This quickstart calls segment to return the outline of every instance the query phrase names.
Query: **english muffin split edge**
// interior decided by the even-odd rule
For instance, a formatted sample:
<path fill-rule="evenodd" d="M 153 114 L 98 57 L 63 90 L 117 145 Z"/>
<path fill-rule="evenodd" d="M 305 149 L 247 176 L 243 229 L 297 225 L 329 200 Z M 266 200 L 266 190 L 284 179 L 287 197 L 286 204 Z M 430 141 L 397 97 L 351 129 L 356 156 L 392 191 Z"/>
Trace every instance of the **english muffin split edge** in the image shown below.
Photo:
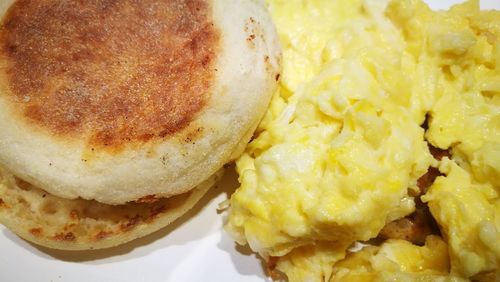
<path fill-rule="evenodd" d="M 77 199 L 73 200 L 59 198 L 31 185 L 0 169 L 0 222 L 23 239 L 48 248 L 73 251 L 82 250 L 93 250 L 113 247 L 124 244 L 157 231 L 173 222 L 195 206 L 206 193 L 223 175 L 223 170 L 219 171 L 190 191 L 183 194 L 147 203 L 130 203 L 122 205 L 109 205 L 90 200 Z"/>

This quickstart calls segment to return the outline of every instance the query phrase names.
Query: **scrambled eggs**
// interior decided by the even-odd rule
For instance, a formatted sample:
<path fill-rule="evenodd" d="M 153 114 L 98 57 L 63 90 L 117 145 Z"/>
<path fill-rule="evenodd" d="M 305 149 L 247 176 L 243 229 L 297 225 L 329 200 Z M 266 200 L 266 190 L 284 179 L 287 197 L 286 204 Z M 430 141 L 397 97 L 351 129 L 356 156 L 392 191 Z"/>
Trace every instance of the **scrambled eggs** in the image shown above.
<path fill-rule="evenodd" d="M 448 274 L 449 268 L 449 262 L 447 245 L 438 237 L 432 235 L 427 237 L 425 246 L 416 246 L 406 241 L 400 240 L 389 240 L 380 246 L 370 246 L 365 248 L 358 252 L 349 254 L 345 259 L 336 264 L 333 268 L 331 282 L 338 281 L 347 282 L 351 281 L 355 282 L 362 281 L 468 281 L 458 276 L 451 276 Z"/>
<path fill-rule="evenodd" d="M 239 244 L 247 244 L 266 259 L 277 257 L 277 269 L 287 275 L 289 281 L 459 280 L 472 277 L 499 278 L 500 242 L 500 62 L 500 11 L 479 11 L 478 1 L 472 1 L 455 6 L 446 12 L 434 12 L 419 0 L 308 0 L 267 0 L 279 33 L 283 49 L 283 70 L 280 88 L 253 140 L 237 163 L 241 186 L 232 197 L 227 229 Z M 431 167 L 437 167 L 442 174 L 421 198 L 429 207 L 440 228 L 442 237 L 428 236 L 425 246 L 417 246 L 402 240 L 389 240 L 378 246 L 369 246 L 358 252 L 349 251 L 354 242 L 374 239 L 387 223 L 415 212 L 415 199 L 420 192 L 416 182 Z M 428 144 L 451 152 L 451 158 L 435 159 L 430 153 Z"/>

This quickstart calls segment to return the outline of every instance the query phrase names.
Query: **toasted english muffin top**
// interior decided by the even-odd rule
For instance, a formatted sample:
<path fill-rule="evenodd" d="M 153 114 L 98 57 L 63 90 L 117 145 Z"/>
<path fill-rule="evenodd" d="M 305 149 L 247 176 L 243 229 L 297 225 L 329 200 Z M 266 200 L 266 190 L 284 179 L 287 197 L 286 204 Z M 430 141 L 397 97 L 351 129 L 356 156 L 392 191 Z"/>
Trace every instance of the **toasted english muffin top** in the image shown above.
<path fill-rule="evenodd" d="M 219 46 L 220 32 L 213 23 L 210 2 L 201 0 L 183 1 L 146 0 L 142 1 L 73 1 L 40 0 L 36 1 L 17 1 L 12 5 L 3 19 L 0 29 L 0 64 L 4 67 L 9 90 L 0 94 L 10 96 L 11 105 L 30 125 L 35 126 L 48 134 L 66 138 L 84 139 L 93 147 L 114 147 L 129 143 L 143 142 L 165 137 L 186 127 L 207 103 L 214 78 L 216 53 Z"/>
<path fill-rule="evenodd" d="M 0 5 L 0 166 L 15 176 L 60 198 L 95 200 L 105 204 L 119 205 L 149 197 L 162 198 L 185 193 L 207 179 L 242 151 L 263 115 L 276 88 L 280 70 L 280 48 L 274 26 L 262 0 L 128 0 L 114 1 L 104 0 L 82 1 L 54 0 L 2 0 Z"/>

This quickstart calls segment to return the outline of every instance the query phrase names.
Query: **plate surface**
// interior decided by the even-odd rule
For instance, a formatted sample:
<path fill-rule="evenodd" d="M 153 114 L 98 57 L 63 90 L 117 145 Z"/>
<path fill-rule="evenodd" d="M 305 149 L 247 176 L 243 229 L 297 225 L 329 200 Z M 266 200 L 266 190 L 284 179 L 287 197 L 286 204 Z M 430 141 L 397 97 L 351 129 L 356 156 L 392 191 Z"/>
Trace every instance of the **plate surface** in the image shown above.
<path fill-rule="evenodd" d="M 143 281 L 183 281 L 187 282 L 202 281 L 231 281 L 254 282 L 267 280 L 259 260 L 247 248 L 239 247 L 222 231 L 223 215 L 216 212 L 217 205 L 228 197 L 238 185 L 234 168 L 230 167 L 217 187 L 211 190 L 195 208 L 172 225 L 158 232 L 125 245 L 113 249 L 90 252 L 65 252 L 46 249 L 35 246 L 22 240 L 0 225 L 0 282 L 17 282 L 32 281 L 51 282 L 68 281 L 72 282 L 89 281 L 123 282 L 128 281 L 138 282 Z M 463 2 L 456 0 L 427 0 L 431 7 L 438 9 L 444 9 L 455 3 Z M 481 7 L 485 9 L 500 9 L 500 0 L 481 0 Z"/>

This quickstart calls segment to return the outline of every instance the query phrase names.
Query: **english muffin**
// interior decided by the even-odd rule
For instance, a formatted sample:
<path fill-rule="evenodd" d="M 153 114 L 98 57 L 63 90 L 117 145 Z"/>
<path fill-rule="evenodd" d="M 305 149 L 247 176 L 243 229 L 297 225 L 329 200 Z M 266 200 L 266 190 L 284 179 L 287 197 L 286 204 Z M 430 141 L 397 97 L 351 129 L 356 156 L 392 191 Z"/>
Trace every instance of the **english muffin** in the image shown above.
<path fill-rule="evenodd" d="M 153 201 L 133 202 L 121 205 L 113 205 L 103 204 L 93 200 L 76 199 L 72 200 L 54 196 L 0 169 L 0 222 L 24 239 L 45 247 L 64 250 L 87 250 L 107 248 L 123 244 L 154 232 L 168 225 L 192 208 L 205 194 L 208 190 L 222 175 L 222 170 L 188 192 L 168 198 L 163 198 Z"/>
<path fill-rule="evenodd" d="M 223 165 L 240 154 L 261 119 L 276 88 L 280 69 L 280 48 L 273 24 L 262 1 L 246 0 L 108 0 L 86 1 L 52 0 L 5 0 L 0 3 L 0 164 L 5 181 L 0 193 L 4 205 L 21 205 L 25 201 L 34 205 L 45 195 L 65 206 L 115 205 L 122 208 L 146 202 L 164 201 L 179 194 L 191 206 L 202 192 L 191 192 L 190 196 L 181 195 L 210 182 Z M 16 213 L 3 212 L 0 206 L 0 221 L 31 241 L 31 235 L 14 227 L 22 218 L 15 219 Z M 70 247 L 41 241 L 36 242 L 51 247 L 75 249 L 90 248 L 90 244 Z M 22 202 L 11 201 L 16 193 L 23 193 Z M 30 186 L 29 193 L 19 187 L 19 181 Z"/>

